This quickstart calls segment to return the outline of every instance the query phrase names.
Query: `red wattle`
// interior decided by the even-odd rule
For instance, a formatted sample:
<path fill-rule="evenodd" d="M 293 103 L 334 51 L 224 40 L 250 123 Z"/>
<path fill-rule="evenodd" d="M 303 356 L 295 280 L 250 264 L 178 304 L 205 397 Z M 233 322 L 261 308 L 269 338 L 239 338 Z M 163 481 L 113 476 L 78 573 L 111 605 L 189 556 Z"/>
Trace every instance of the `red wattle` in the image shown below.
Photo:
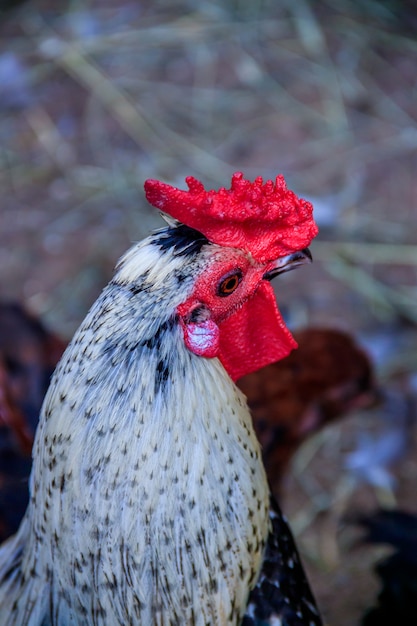
<path fill-rule="evenodd" d="M 272 286 L 266 282 L 262 282 L 254 295 L 247 301 L 243 307 L 221 323 L 220 328 L 219 357 L 226 370 L 234 381 L 245 375 L 283 358 L 298 346 L 286 325 L 279 311 Z"/>

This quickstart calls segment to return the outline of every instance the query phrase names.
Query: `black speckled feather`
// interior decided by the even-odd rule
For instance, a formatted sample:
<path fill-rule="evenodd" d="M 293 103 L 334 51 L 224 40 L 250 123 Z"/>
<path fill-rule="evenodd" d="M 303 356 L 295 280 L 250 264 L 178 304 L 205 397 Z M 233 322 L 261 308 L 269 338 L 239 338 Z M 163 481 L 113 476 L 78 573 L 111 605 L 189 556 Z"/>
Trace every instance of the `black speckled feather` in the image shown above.
<path fill-rule="evenodd" d="M 290 529 L 275 500 L 271 497 L 271 507 L 270 512 L 271 528 L 266 547 L 264 560 L 257 584 L 250 594 L 247 610 L 241 626 L 322 626 L 322 621 L 308 582 Z"/>

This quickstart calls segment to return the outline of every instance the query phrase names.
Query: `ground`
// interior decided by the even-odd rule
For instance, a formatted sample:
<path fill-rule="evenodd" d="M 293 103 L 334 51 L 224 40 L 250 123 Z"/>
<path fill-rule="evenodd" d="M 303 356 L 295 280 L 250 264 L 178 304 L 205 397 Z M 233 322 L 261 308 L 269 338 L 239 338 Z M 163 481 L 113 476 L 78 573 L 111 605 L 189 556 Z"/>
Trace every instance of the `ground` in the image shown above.
<path fill-rule="evenodd" d="M 385 404 L 354 416 L 323 431 L 300 450 L 286 479 L 282 504 L 292 521 L 317 596 L 328 624 L 354 626 L 375 597 L 377 583 L 370 569 L 382 550 L 357 546 L 355 529 L 345 521 L 346 514 L 384 504 L 416 512 L 415 486 L 417 478 L 415 404 L 417 389 L 416 325 L 417 231 L 417 74 L 416 13 L 412 2 L 271 0 L 213 2 L 175 1 L 81 0 L 59 4 L 41 0 L 6 9 L 6 2 L 0 4 L 0 178 L 2 193 L 0 220 L 1 299 L 21 301 L 63 337 L 69 338 L 112 273 L 115 262 L 132 241 L 138 240 L 162 223 L 156 211 L 144 202 L 143 181 L 152 176 L 183 187 L 185 175 L 194 175 L 210 187 L 228 186 L 233 171 L 269 179 L 282 172 L 293 190 L 312 201 L 321 233 L 311 248 L 316 263 L 282 278 L 277 285 L 278 300 L 291 329 L 315 325 L 346 329 L 360 341 L 373 360 L 379 386 L 390 394 Z"/>

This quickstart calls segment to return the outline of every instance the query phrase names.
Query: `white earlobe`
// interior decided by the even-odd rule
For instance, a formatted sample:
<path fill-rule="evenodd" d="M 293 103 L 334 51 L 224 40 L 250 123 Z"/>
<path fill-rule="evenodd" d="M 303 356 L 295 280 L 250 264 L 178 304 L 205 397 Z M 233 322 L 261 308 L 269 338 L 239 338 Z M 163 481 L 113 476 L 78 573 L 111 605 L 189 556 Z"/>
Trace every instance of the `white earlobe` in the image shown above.
<path fill-rule="evenodd" d="M 183 328 L 185 344 L 190 351 L 199 356 L 203 356 L 208 358 L 212 358 L 218 356 L 219 344 L 219 337 L 220 333 L 218 325 L 213 320 L 209 319 L 198 323 L 190 322 L 187 323 L 183 322 Z"/>

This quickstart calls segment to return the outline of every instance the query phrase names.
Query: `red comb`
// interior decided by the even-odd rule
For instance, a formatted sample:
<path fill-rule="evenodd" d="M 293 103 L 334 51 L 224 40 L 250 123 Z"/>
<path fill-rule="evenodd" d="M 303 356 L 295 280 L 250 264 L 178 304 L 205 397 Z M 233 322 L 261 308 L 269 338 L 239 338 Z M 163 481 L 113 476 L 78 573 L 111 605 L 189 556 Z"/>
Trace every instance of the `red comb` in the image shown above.
<path fill-rule="evenodd" d="M 210 242 L 224 246 L 239 248 L 251 253 L 255 259 L 262 262 L 272 260 L 308 246 L 318 231 L 312 216 L 313 207 L 311 203 L 297 197 L 292 191 L 288 190 L 283 175 L 276 176 L 275 183 L 268 179 L 264 185 L 262 177 L 257 177 L 253 183 L 244 179 L 242 173 L 236 172 L 232 177 L 230 190 L 224 189 L 206 191 L 201 182 L 190 176 L 185 179 L 189 189 L 185 191 L 156 180 L 148 179 L 145 183 L 145 193 L 150 204 L 162 210 L 184 224 L 204 234 Z"/>

